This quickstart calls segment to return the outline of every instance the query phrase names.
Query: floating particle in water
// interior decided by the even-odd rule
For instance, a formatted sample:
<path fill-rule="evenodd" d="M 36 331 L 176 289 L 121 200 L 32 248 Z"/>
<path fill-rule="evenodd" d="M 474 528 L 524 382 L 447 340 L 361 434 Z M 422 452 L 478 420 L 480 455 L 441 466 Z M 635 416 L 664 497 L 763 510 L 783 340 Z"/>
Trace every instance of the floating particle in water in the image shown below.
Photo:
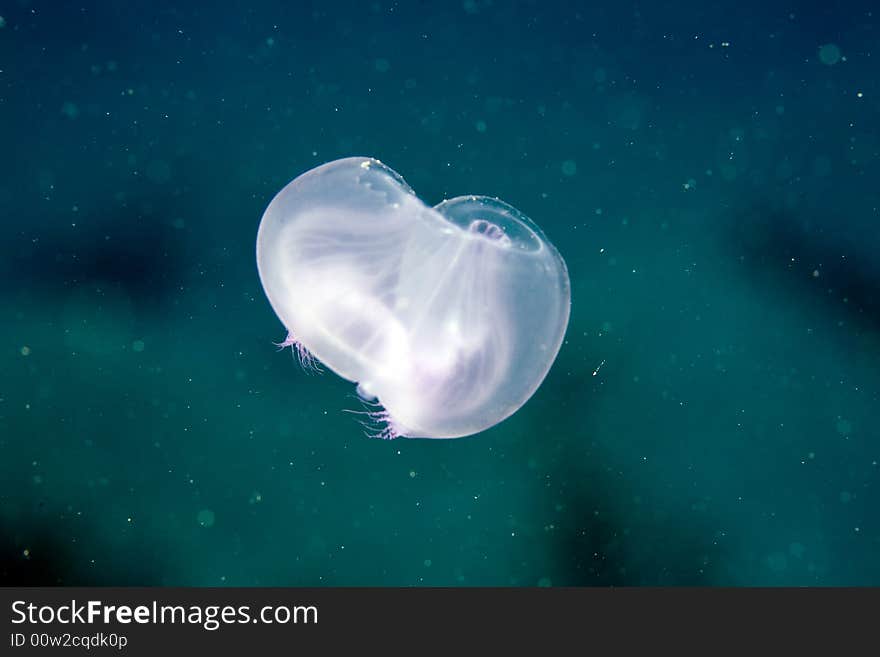
<path fill-rule="evenodd" d="M 5 27 L 6 23 L 6 21 L 4 17 L 2 16 L 0 16 L 0 28 L 1 28 Z"/>
<path fill-rule="evenodd" d="M 813 174 L 818 177 L 825 177 L 831 174 L 832 166 L 830 159 L 824 156 L 817 156 L 812 163 Z"/>
<path fill-rule="evenodd" d="M 785 555 L 780 552 L 776 552 L 767 556 L 766 561 L 768 567 L 775 572 L 780 573 L 786 570 L 788 566 L 788 561 Z"/>
<path fill-rule="evenodd" d="M 215 514 L 212 510 L 208 509 L 204 509 L 199 511 L 196 518 L 198 524 L 202 527 L 210 527 L 214 525 L 215 519 Z"/>
<path fill-rule="evenodd" d="M 134 352 L 138 352 L 139 353 L 144 351 L 145 345 L 144 341 L 140 340 L 135 340 L 132 344 L 132 348 Z"/>
<path fill-rule="evenodd" d="M 300 175 L 277 194 L 262 217 L 257 238 L 257 263 L 263 288 L 289 335 L 284 343 L 308 354 L 356 385 L 365 410 L 355 412 L 382 437 L 454 438 L 474 434 L 492 427 L 517 411 L 536 391 L 556 358 L 569 320 L 570 285 L 564 259 L 530 219 L 499 199 L 480 196 L 461 196 L 430 207 L 420 200 L 399 174 L 374 159 L 354 157 L 327 163 Z"/>
<path fill-rule="evenodd" d="M 164 184 L 170 181 L 172 174 L 171 168 L 169 164 L 162 160 L 153 160 L 146 166 L 146 175 L 148 179 L 157 184 Z"/>
<path fill-rule="evenodd" d="M 794 169 L 792 163 L 786 158 L 779 163 L 776 168 L 776 175 L 779 179 L 784 180 L 791 178 L 794 174 Z"/>
<path fill-rule="evenodd" d="M 463 5 L 462 5 L 465 12 L 472 15 L 478 13 L 479 7 L 475 0 L 464 0 Z"/>
<path fill-rule="evenodd" d="M 577 171 L 577 166 L 575 161 L 571 160 L 566 160 L 561 164 L 561 169 L 562 173 L 566 176 L 574 176 Z"/>
<path fill-rule="evenodd" d="M 20 352 L 22 356 L 29 356 L 31 352 L 31 351 L 30 347 L 26 345 L 25 345 L 21 347 Z"/>
<path fill-rule="evenodd" d="M 390 65 L 389 61 L 383 58 L 377 58 L 374 63 L 375 70 L 380 73 L 387 73 L 390 69 Z"/>
<path fill-rule="evenodd" d="M 831 43 L 820 46 L 818 54 L 820 61 L 824 64 L 830 66 L 834 65 L 841 60 L 841 52 L 839 48 L 836 44 Z"/>
<path fill-rule="evenodd" d="M 478 120 L 475 125 L 477 132 L 481 133 L 485 133 L 487 129 L 487 125 L 485 121 L 479 120 Z"/>
<path fill-rule="evenodd" d="M 61 112 L 70 119 L 76 119 L 79 115 L 79 109 L 73 102 L 69 101 L 65 101 L 62 105 Z"/>

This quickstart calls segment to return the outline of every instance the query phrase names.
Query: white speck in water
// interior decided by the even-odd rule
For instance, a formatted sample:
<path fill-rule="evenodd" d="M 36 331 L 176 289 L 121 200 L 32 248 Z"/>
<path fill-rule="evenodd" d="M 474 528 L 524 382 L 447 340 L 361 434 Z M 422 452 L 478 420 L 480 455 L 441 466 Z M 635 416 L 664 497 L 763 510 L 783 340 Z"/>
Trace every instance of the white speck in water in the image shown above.
<path fill-rule="evenodd" d="M 210 527 L 214 525 L 215 519 L 215 514 L 212 510 L 208 509 L 204 509 L 199 511 L 197 515 L 197 522 L 200 526 L 205 527 Z"/>

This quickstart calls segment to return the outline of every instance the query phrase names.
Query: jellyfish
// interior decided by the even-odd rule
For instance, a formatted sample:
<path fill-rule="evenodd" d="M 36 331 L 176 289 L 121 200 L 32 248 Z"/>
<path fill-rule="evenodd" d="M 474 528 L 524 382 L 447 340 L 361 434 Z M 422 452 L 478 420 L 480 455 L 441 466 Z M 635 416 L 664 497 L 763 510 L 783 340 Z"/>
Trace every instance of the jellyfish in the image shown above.
<path fill-rule="evenodd" d="M 569 321 L 570 286 L 565 260 L 532 221 L 502 200 L 483 196 L 459 196 L 429 207 L 417 196 L 400 175 L 374 158 L 352 157 L 325 163 L 295 178 L 272 199 L 260 222 L 257 239 L 257 263 L 261 282 L 271 306 L 289 335 L 282 344 L 293 346 L 307 363 L 315 360 L 354 384 L 382 438 L 454 438 L 472 435 L 492 427 L 516 412 L 537 390 L 558 354 Z"/>

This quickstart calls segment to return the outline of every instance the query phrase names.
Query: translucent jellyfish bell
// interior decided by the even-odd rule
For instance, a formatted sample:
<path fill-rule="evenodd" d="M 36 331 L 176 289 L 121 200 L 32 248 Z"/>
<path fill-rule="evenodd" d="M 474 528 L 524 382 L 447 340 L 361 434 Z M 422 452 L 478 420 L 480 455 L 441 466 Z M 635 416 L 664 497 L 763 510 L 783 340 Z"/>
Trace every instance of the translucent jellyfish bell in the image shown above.
<path fill-rule="evenodd" d="M 266 295 L 293 342 L 344 378 L 356 383 L 362 399 L 377 400 L 385 410 L 373 415 L 386 423 L 382 436 L 452 438 L 474 434 L 495 425 L 518 410 L 538 388 L 558 353 L 569 318 L 570 287 L 566 266 L 560 254 L 529 219 L 501 200 L 478 196 L 455 197 L 432 208 L 424 204 L 397 173 L 372 158 L 347 158 L 324 164 L 294 179 L 277 194 L 263 214 L 257 239 L 257 264 Z"/>

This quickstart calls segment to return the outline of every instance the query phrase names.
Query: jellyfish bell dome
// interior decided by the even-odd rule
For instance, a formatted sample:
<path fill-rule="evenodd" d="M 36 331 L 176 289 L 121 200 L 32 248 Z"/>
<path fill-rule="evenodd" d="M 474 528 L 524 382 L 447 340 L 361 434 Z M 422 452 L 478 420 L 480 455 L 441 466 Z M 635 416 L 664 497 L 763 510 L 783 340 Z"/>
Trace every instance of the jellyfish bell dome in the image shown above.
<path fill-rule="evenodd" d="M 422 202 L 398 174 L 375 159 L 352 157 L 323 164 L 295 178 L 274 197 L 263 215 L 257 236 L 257 262 L 262 285 L 272 306 L 294 342 L 340 376 L 356 383 L 360 397 L 378 402 L 384 410 L 373 415 L 385 422 L 384 437 L 454 438 L 478 433 L 509 417 L 529 399 L 546 376 L 560 348 L 569 318 L 570 286 L 566 266 L 560 254 L 533 222 L 502 200 L 480 196 L 461 196 L 431 207 Z"/>

